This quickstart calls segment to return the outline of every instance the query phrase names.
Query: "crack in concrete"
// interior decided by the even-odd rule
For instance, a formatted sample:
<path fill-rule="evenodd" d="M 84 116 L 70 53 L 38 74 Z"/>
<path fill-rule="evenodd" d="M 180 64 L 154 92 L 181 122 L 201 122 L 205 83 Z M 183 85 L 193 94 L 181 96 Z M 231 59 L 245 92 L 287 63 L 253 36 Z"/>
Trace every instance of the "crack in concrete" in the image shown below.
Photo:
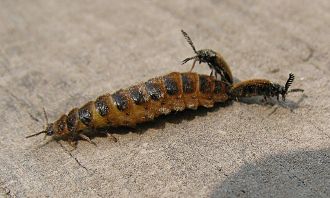
<path fill-rule="evenodd" d="M 1 185 L 0 188 L 0 196 L 3 197 L 1 196 L 6 197 L 16 197 L 10 190 L 9 188 L 3 185 Z"/>
<path fill-rule="evenodd" d="M 330 139 L 330 135 L 328 134 L 321 128 L 312 121 L 311 120 L 307 120 L 307 122 L 309 122 L 313 127 L 314 125 L 314 129 L 315 128 Z"/>
<path fill-rule="evenodd" d="M 14 99 L 18 101 L 21 105 L 24 105 L 29 106 L 26 102 L 18 97 L 8 89 L 1 85 L 0 86 L 1 90 L 2 89 L 9 95 Z"/>
<path fill-rule="evenodd" d="M 9 58 L 8 57 L 8 56 L 5 51 L 1 48 L 0 51 L 0 66 L 1 64 L 8 74 L 11 70 L 10 69 L 11 63 Z M 5 59 L 3 60 L 5 61 L 1 61 L 1 58 Z"/>
<path fill-rule="evenodd" d="M 29 112 L 28 113 L 31 119 L 37 122 L 41 121 Z"/>
<path fill-rule="evenodd" d="M 304 58 L 302 58 L 302 61 L 305 62 L 309 62 L 310 59 L 313 58 L 315 52 L 314 48 L 311 47 L 307 42 L 303 41 L 302 41 L 306 46 L 309 52 L 307 56 Z"/>
<path fill-rule="evenodd" d="M 315 189 L 311 186 L 306 183 L 304 179 L 302 179 L 295 174 L 291 172 L 290 173 L 290 169 L 288 169 L 281 163 L 278 164 L 285 169 L 287 173 L 289 178 L 292 179 L 294 178 L 298 180 L 298 182 L 302 184 L 305 187 L 303 188 L 307 188 L 317 194 L 321 196 L 322 197 L 327 197 L 324 194 L 319 191 Z M 290 164 L 291 163 L 286 160 L 284 160 L 285 162 Z"/>
<path fill-rule="evenodd" d="M 28 113 L 27 107 L 28 108 L 32 106 L 24 100 L 15 95 L 15 94 L 5 87 L 1 85 L 0 84 L 0 88 L 6 93 L 11 97 L 9 98 L 11 98 L 17 101 L 17 103 L 22 109 Z"/>
<path fill-rule="evenodd" d="M 81 163 L 74 155 L 63 146 L 64 145 L 59 142 L 57 142 L 66 153 L 69 154 L 70 157 L 75 160 L 78 165 L 82 168 L 88 172 L 89 172 L 89 169 L 83 165 Z"/>

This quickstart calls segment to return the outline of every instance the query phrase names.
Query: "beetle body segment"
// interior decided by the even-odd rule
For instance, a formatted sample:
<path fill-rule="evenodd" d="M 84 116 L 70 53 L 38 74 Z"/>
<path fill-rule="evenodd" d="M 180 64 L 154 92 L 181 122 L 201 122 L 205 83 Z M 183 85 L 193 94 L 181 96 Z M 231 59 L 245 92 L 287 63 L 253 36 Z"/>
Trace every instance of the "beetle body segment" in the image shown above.
<path fill-rule="evenodd" d="M 262 79 L 254 79 L 250 80 L 247 80 L 242 82 L 236 83 L 233 85 L 230 91 L 230 95 L 232 98 L 249 97 L 262 95 L 269 96 L 274 96 L 275 93 L 272 91 L 275 91 L 274 87 L 275 88 L 273 83 L 268 80 Z"/>

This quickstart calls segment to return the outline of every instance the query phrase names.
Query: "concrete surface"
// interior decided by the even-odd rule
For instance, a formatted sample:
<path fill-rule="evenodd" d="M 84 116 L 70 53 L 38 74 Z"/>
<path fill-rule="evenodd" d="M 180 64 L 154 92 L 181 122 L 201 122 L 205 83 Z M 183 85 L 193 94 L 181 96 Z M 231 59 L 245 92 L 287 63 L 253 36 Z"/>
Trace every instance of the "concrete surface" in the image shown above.
<path fill-rule="evenodd" d="M 54 1 L 4 1 L 0 2 L 0 114 L 0 192 L 0 196 L 34 197 L 128 197 L 237 197 L 330 197 L 330 104 L 329 100 L 330 48 L 330 2 L 326 0 L 309 1 L 305 0 L 253 1 L 212 0 L 206 1 Z M 138 130 L 120 129 L 114 132 L 119 142 L 112 142 L 103 137 L 95 137 L 96 147 L 82 140 L 75 151 L 65 142 L 52 142 L 44 146 L 45 141 L 42 136 L 25 140 L 25 136 L 42 129 L 45 123 L 42 113 L 42 107 L 46 108 L 51 121 L 72 108 L 103 94 L 173 71 L 187 71 L 191 66 L 179 66 L 180 61 L 193 54 L 180 32 L 183 27 L 190 35 L 198 48 L 210 48 L 221 52 L 232 67 L 233 75 L 240 80 L 261 77 L 284 83 L 291 70 L 297 77 L 292 87 L 305 89 L 305 94 L 297 93 L 289 95 L 286 103 L 273 101 L 273 105 L 261 105 L 259 98 L 215 107 L 211 109 L 202 108 L 196 111 L 187 111 L 162 117 L 154 122 L 139 126 Z M 202 66 L 195 70 L 202 73 L 209 73 L 208 67 Z"/>

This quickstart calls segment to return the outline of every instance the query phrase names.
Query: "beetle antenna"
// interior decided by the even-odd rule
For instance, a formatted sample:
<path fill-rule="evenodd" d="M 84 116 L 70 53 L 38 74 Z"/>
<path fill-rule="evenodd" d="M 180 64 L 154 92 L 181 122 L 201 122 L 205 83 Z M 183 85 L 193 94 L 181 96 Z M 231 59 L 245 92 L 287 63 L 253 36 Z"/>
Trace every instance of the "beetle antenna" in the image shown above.
<path fill-rule="evenodd" d="M 291 89 L 287 92 L 289 93 L 290 92 L 304 92 L 304 90 L 302 89 L 297 88 L 299 89 Z"/>
<path fill-rule="evenodd" d="M 191 60 L 196 59 L 199 57 L 197 56 L 192 56 L 194 57 L 187 58 L 182 61 L 182 65 L 186 63 Z"/>
<path fill-rule="evenodd" d="M 181 30 L 182 33 L 186 40 L 190 45 L 195 53 L 197 54 L 197 52 L 193 43 L 191 39 L 187 33 L 183 30 Z"/>
<path fill-rule="evenodd" d="M 44 130 L 42 131 L 41 131 L 37 133 L 36 133 L 25 137 L 28 138 L 33 137 L 39 135 L 43 133 L 44 133 L 48 132 Z"/>
<path fill-rule="evenodd" d="M 291 73 L 290 72 L 289 77 L 285 85 L 285 93 L 288 93 L 288 90 L 291 85 L 293 82 L 295 77 L 293 73 Z"/>
<path fill-rule="evenodd" d="M 46 124 L 45 128 L 47 128 L 49 124 L 48 119 L 48 117 L 45 109 L 43 106 L 43 111 L 46 122 Z M 47 133 L 47 131 L 45 130 L 38 132 L 34 134 L 33 134 L 25 137 L 28 138 L 33 137 L 39 135 L 43 133 Z"/>
<path fill-rule="evenodd" d="M 49 123 L 47 114 L 45 108 L 46 107 L 43 107 L 43 111 L 46 122 L 47 125 L 47 127 Z"/>

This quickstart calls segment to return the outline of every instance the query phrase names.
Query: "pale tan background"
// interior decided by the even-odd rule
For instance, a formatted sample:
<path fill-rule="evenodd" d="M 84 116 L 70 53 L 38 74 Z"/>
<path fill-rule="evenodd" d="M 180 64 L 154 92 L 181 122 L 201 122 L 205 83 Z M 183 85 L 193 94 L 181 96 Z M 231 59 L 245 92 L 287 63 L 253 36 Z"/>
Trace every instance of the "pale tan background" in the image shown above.
<path fill-rule="evenodd" d="M 156 197 L 190 196 L 195 197 L 269 197 L 330 197 L 330 134 L 329 130 L 330 106 L 329 76 L 330 72 L 330 4 L 328 0 L 309 1 L 305 0 L 253 1 L 212 0 L 204 1 L 127 1 L 4 1 L 0 1 L 0 124 L 0 191 L 2 196 L 33 197 L 107 197 L 111 196 Z M 226 106 L 219 105 L 209 110 L 202 108 L 197 111 L 188 111 L 163 117 L 154 122 L 140 126 L 137 134 L 121 128 L 115 136 L 119 139 L 116 144 L 103 137 L 94 138 L 97 147 L 81 140 L 76 150 L 69 152 L 64 149 L 72 149 L 64 142 L 53 142 L 40 148 L 44 141 L 42 136 L 25 140 L 25 136 L 42 129 L 44 122 L 41 107 L 46 107 L 50 120 L 54 120 L 74 106 L 79 106 L 103 93 L 110 92 L 173 71 L 186 71 L 191 67 L 179 65 L 181 60 L 193 54 L 180 32 L 183 27 L 190 34 L 197 48 L 210 48 L 221 52 L 231 66 L 235 77 L 242 80 L 257 77 L 261 77 L 284 83 L 290 71 L 297 77 L 292 87 L 306 89 L 304 94 L 297 93 L 289 95 L 287 103 L 277 102 L 273 105 L 261 105 L 258 98 L 242 103 L 234 102 Z M 205 65 L 195 70 L 202 73 L 210 73 Z"/>

